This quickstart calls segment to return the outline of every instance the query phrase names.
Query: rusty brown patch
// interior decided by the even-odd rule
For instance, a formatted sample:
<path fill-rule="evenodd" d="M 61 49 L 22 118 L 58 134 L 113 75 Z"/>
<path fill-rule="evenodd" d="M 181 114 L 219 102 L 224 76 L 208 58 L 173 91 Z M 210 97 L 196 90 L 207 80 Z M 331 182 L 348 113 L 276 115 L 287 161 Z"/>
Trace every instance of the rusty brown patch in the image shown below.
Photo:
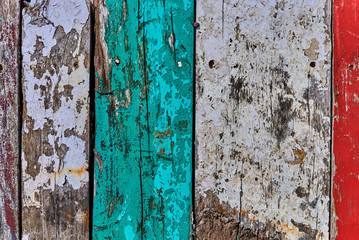
<path fill-rule="evenodd" d="M 295 155 L 295 159 L 294 161 L 290 161 L 287 163 L 294 165 L 299 164 L 303 164 L 304 162 L 304 160 L 307 155 L 308 154 L 304 151 L 300 149 L 293 149 L 294 157 Z"/>
<path fill-rule="evenodd" d="M 97 65 L 96 71 L 98 75 L 98 78 L 96 78 L 97 83 L 96 84 L 96 90 L 100 90 L 104 92 L 111 92 L 111 82 L 108 77 L 109 73 L 110 73 L 109 60 L 105 46 L 101 45 L 106 43 L 104 42 L 106 41 L 102 41 L 103 37 L 101 33 L 101 27 L 102 25 L 100 19 L 100 0 L 94 0 L 95 21 L 94 25 L 95 37 L 95 45 L 96 43 L 95 50 L 95 59 L 94 63 L 96 67 Z M 99 86 L 102 86 L 102 89 L 99 89 Z M 101 84 L 99 84 L 100 79 L 101 80 Z"/>
<path fill-rule="evenodd" d="M 236 239 L 237 234 L 238 230 L 238 214 L 236 210 L 230 207 L 228 203 L 221 203 L 216 195 L 211 191 L 206 191 L 206 198 L 198 194 L 199 198 L 196 202 L 196 210 L 195 214 L 196 224 L 196 232 L 195 230 L 196 239 Z"/>
<path fill-rule="evenodd" d="M 162 147 L 158 153 L 159 154 L 164 154 L 165 153 L 165 149 L 163 148 Z"/>
<path fill-rule="evenodd" d="M 167 130 L 163 132 L 161 132 L 157 130 L 155 133 L 155 138 L 166 139 L 170 136 L 172 135 L 172 130 L 170 129 Z"/>
<path fill-rule="evenodd" d="M 87 172 L 88 168 L 87 170 L 87 167 L 80 167 L 82 168 L 74 169 L 68 169 L 68 173 L 70 173 L 76 175 L 80 177 Z"/>
<path fill-rule="evenodd" d="M 245 240 L 252 239 L 272 239 L 270 240 L 279 239 L 285 239 L 285 233 L 277 231 L 277 225 L 280 225 L 280 222 L 274 223 L 270 221 L 263 223 L 249 217 L 249 215 L 245 210 L 240 211 L 231 207 L 227 202 L 221 202 L 217 196 L 210 190 L 206 192 L 206 198 L 198 194 L 199 198 L 196 202 L 196 207 L 195 218 L 196 222 L 195 239 L 208 240 L 216 239 L 221 240 L 233 239 L 234 240 L 241 239 Z"/>
<path fill-rule="evenodd" d="M 89 210 L 88 210 L 86 211 L 85 212 L 84 217 L 85 231 L 89 231 L 89 224 L 90 220 L 89 222 L 90 219 L 89 214 Z"/>

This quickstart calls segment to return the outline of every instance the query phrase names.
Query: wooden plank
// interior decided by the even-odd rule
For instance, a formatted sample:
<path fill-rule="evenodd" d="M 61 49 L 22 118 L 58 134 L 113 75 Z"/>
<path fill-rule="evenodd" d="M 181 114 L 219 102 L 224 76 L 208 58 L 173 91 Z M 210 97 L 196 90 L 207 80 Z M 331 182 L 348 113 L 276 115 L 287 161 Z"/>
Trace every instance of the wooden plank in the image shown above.
<path fill-rule="evenodd" d="M 333 223 L 333 236 L 337 235 L 335 239 L 353 239 L 353 236 L 358 236 L 359 232 L 359 161 L 358 157 L 359 147 L 359 128 L 357 124 L 359 117 L 359 107 L 358 103 L 359 87 L 358 81 L 359 77 L 359 65 L 358 61 L 359 41 L 358 37 L 359 33 L 358 25 L 359 21 L 357 17 L 359 13 L 359 6 L 357 1 L 342 0 L 338 1 L 334 1 L 333 11 L 334 51 L 334 105 L 333 128 L 333 151 L 335 162 L 333 169 L 334 174 L 333 192 L 334 202 L 333 211 L 335 208 Z"/>
<path fill-rule="evenodd" d="M 18 228 L 18 173 L 19 153 L 18 143 L 18 125 L 19 121 L 18 114 L 18 106 L 19 70 L 18 66 L 19 52 L 19 24 L 20 10 L 19 1 L 3 0 L 0 3 L 0 239 L 19 239 Z"/>
<path fill-rule="evenodd" d="M 22 166 L 22 182 L 23 186 L 22 205 L 22 226 L 24 239 L 87 239 L 89 234 L 89 200 L 88 193 L 89 119 L 89 97 L 90 33 L 89 0 L 41 0 L 28 2 L 23 11 L 23 36 L 22 43 L 23 65 L 23 97 Z"/>
<path fill-rule="evenodd" d="M 196 126 L 196 211 L 195 213 L 197 239 L 329 239 L 330 162 L 330 93 L 331 49 L 330 33 L 331 29 L 331 14 L 330 1 L 324 0 L 302 1 L 276 0 L 211 1 L 199 0 L 197 4 L 197 20 L 200 24 L 197 34 L 197 49 Z"/>
<path fill-rule="evenodd" d="M 193 43 L 193 18 L 194 2 L 189 0 L 154 1 L 156 0 L 124 1 L 107 0 L 105 4 L 98 0 L 95 2 L 96 14 L 96 43 L 95 58 L 97 82 L 96 90 L 95 186 L 93 239 L 189 239 L 191 226 L 191 200 L 192 110 Z"/>

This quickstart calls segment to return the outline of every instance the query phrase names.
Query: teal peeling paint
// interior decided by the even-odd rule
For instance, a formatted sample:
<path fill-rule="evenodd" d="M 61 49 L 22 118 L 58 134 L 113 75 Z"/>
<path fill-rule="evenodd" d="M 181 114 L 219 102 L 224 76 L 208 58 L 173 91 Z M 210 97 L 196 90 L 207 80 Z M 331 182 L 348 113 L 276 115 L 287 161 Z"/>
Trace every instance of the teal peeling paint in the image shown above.
<path fill-rule="evenodd" d="M 93 225 L 93 239 L 190 239 L 192 200 L 191 192 L 192 150 L 192 107 L 193 50 L 193 26 L 194 2 L 189 0 L 175 0 L 157 1 L 153 0 L 125 1 L 127 5 L 117 0 L 107 0 L 106 3 L 109 13 L 106 29 L 105 41 L 108 47 L 108 54 L 111 61 L 108 79 L 103 79 L 96 73 L 97 82 L 96 101 L 96 134 L 95 191 Z M 174 45 L 170 45 L 171 39 L 175 39 Z M 118 65 L 114 64 L 117 57 L 119 61 Z"/>

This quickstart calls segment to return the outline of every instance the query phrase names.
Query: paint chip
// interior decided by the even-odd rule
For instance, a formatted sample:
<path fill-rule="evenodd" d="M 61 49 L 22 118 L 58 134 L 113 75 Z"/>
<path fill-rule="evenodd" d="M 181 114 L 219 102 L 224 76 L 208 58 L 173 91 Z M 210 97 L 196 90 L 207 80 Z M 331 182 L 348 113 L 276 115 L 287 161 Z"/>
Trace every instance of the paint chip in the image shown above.
<path fill-rule="evenodd" d="M 359 98 L 357 94 L 355 92 L 354 95 L 354 101 L 357 103 L 359 103 Z"/>

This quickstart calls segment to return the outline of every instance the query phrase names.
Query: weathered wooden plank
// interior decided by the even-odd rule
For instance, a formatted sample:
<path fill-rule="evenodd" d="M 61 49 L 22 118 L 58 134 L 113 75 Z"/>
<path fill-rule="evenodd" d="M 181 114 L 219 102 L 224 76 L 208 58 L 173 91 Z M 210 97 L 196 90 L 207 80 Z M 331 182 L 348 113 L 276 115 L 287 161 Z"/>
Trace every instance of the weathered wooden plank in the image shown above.
<path fill-rule="evenodd" d="M 108 0 L 105 4 L 99 0 L 95 2 L 96 14 L 96 42 L 95 59 L 97 80 L 96 89 L 95 187 L 94 214 L 94 239 L 189 239 L 191 226 L 191 186 L 192 124 L 193 26 L 192 28 L 194 3 L 190 0 L 164 1 L 147 0 L 135 1 L 120 1 Z"/>
<path fill-rule="evenodd" d="M 18 66 L 19 52 L 19 28 L 20 10 L 19 1 L 3 0 L 0 3 L 0 239 L 18 239 L 18 165 L 19 161 L 18 134 L 18 125 L 19 121 L 18 114 L 18 106 L 19 70 Z"/>
<path fill-rule="evenodd" d="M 359 129 L 357 123 L 359 119 L 359 86 L 358 82 L 359 76 L 359 62 L 358 64 L 359 41 L 358 37 L 359 33 L 358 25 L 359 21 L 357 17 L 359 13 L 359 6 L 357 1 L 340 0 L 334 2 L 333 9 L 334 53 L 334 93 L 333 140 L 333 149 L 335 164 L 333 168 L 334 175 L 333 192 L 334 202 L 333 211 L 335 208 L 333 223 L 333 237 L 336 236 L 336 239 L 352 239 L 359 235 L 359 162 L 358 156 L 359 146 Z"/>
<path fill-rule="evenodd" d="M 89 0 L 42 0 L 28 2 L 23 11 L 23 36 L 22 43 L 23 65 L 23 97 L 22 168 L 23 200 L 22 218 L 23 239 L 88 239 L 89 231 L 88 162 L 89 130 L 89 98 L 90 33 Z"/>
<path fill-rule="evenodd" d="M 198 0 L 197 15 L 200 26 L 197 32 L 197 57 L 196 136 L 197 149 L 196 176 L 196 234 L 198 239 L 328 239 L 329 231 L 330 165 L 330 66 L 331 59 L 330 22 L 331 15 L 330 1 L 324 0 L 277 1 L 273 0 L 214 1 Z"/>

